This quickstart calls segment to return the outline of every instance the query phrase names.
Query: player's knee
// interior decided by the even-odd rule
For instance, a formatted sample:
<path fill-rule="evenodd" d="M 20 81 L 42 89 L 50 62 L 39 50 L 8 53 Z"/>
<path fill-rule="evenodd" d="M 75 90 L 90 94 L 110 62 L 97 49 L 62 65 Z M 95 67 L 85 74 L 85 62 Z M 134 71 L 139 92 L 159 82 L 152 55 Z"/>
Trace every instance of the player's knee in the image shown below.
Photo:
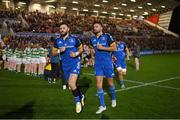
<path fill-rule="evenodd" d="M 68 84 L 71 88 L 71 89 L 75 89 L 76 88 L 76 84 L 71 81 L 69 81 Z"/>
<path fill-rule="evenodd" d="M 126 75 L 127 70 L 126 69 L 122 69 L 122 74 L 125 75 Z"/>
<path fill-rule="evenodd" d="M 109 86 L 113 86 L 114 85 L 113 80 L 113 78 L 108 78 L 108 82 Z"/>
<path fill-rule="evenodd" d="M 123 74 L 121 69 L 120 71 L 119 69 L 118 74 L 121 75 Z"/>
<path fill-rule="evenodd" d="M 126 72 L 123 72 L 123 75 L 126 75 Z"/>

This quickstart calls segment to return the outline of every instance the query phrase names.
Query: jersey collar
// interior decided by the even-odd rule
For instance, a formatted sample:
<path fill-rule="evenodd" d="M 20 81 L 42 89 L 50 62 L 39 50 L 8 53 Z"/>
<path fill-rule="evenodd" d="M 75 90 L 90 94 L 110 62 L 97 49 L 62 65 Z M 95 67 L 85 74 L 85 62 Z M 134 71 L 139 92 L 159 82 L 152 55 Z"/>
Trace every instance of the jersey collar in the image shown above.
<path fill-rule="evenodd" d="M 66 39 L 63 39 L 63 37 L 59 37 L 65 41 L 69 39 L 71 36 L 71 34 L 69 34 Z"/>
<path fill-rule="evenodd" d="M 104 32 L 98 37 L 95 35 L 96 38 L 99 38 L 105 34 Z"/>

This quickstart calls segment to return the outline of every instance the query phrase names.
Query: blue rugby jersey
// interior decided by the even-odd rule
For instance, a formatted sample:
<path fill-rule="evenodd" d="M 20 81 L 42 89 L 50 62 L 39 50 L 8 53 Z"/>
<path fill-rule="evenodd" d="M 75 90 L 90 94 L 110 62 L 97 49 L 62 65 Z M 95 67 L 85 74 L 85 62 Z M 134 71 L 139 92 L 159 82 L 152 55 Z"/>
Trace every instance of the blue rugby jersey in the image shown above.
<path fill-rule="evenodd" d="M 108 51 L 101 50 L 97 49 L 97 44 L 100 44 L 104 47 L 110 47 L 110 46 L 114 41 L 112 37 L 113 36 L 108 35 L 110 34 L 104 33 L 100 36 L 99 37 L 98 39 L 96 36 L 93 36 L 90 41 L 90 44 L 92 48 L 93 46 L 95 53 L 95 64 L 105 64 L 110 62 L 110 63 L 112 62 L 112 58 L 111 56 L 112 52 Z"/>
<path fill-rule="evenodd" d="M 64 52 L 60 53 L 63 66 L 64 65 L 71 65 L 75 63 L 75 62 L 79 62 L 80 61 L 80 57 L 79 56 L 75 57 L 74 58 L 70 56 L 70 53 L 73 52 L 77 52 L 78 50 L 78 48 L 81 44 L 80 40 L 78 40 L 75 36 L 71 35 L 69 35 L 65 40 L 62 38 L 61 37 L 56 39 L 55 42 L 54 47 L 56 48 L 60 48 L 65 47 L 66 49 Z"/>
<path fill-rule="evenodd" d="M 126 44 L 123 42 L 119 42 L 121 43 L 117 43 L 117 50 L 113 52 L 113 55 L 118 59 L 116 60 L 120 60 L 125 59 L 126 51 Z"/>

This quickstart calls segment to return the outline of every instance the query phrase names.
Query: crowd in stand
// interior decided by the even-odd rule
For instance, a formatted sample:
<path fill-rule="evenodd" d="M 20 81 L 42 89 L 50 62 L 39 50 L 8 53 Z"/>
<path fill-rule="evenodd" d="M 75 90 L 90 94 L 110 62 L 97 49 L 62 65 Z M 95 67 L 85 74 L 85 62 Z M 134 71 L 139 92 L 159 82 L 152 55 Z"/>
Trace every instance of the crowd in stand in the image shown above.
<path fill-rule="evenodd" d="M 66 20 L 70 21 L 71 31 L 74 34 L 82 34 L 83 32 L 87 32 L 92 30 L 92 25 L 93 21 L 98 20 L 103 21 L 104 27 L 104 31 L 105 31 L 111 34 L 116 35 L 120 34 L 126 35 L 141 36 L 146 35 L 155 36 L 164 35 L 163 31 L 160 30 L 147 24 L 142 21 L 136 20 L 121 20 L 109 18 L 103 18 L 88 16 L 81 16 L 71 15 L 59 13 L 50 13 L 52 14 L 42 13 L 37 11 L 31 12 L 20 12 L 22 13 L 17 12 L 13 12 L 7 13 L 7 10 L 6 12 L 0 11 L 0 18 L 13 18 L 17 20 L 19 22 L 15 22 L 10 26 L 13 28 L 14 32 L 24 32 L 45 33 L 54 33 L 59 32 L 59 26 L 62 21 Z M 17 16 L 22 16 L 22 18 Z M 28 25 L 23 25 L 26 23 Z"/>
<path fill-rule="evenodd" d="M 115 39 L 121 39 L 126 42 L 127 45 L 130 49 L 132 44 L 135 40 L 138 43 L 142 50 L 163 50 L 176 49 L 180 49 L 180 43 L 179 39 L 167 34 L 160 30 L 147 24 L 142 21 L 136 20 L 120 20 L 109 18 L 103 18 L 88 16 L 81 16 L 71 15 L 59 13 L 53 13 L 49 14 L 45 13 L 41 13 L 37 11 L 33 12 L 28 12 L 6 11 L 0 11 L 0 21 L 6 20 L 6 24 L 16 33 L 20 32 L 41 33 L 59 33 L 59 26 L 62 21 L 70 21 L 71 33 L 77 36 L 82 42 L 84 46 L 84 51 L 82 55 L 82 61 L 85 67 L 91 65 L 90 57 L 89 42 L 90 37 L 93 35 L 92 30 L 92 25 L 95 20 L 99 20 L 103 22 L 104 28 L 104 32 L 110 33 Z M 48 50 L 50 47 L 50 38 L 46 37 L 32 37 L 34 36 L 26 37 L 11 37 L 7 38 L 5 35 L 4 40 L 9 42 L 5 42 L 7 46 L 2 51 L 2 55 L 3 60 L 8 59 L 10 63 L 8 67 L 6 62 L 4 67 L 11 70 L 15 70 L 15 66 L 21 64 L 26 64 L 23 60 L 25 56 L 32 57 L 36 56 L 37 57 L 43 57 L 47 58 Z M 42 74 L 42 69 L 44 69 L 44 65 L 39 68 L 40 71 L 34 71 L 39 66 L 29 66 L 27 65 L 24 72 L 27 74 Z M 16 55 L 21 58 L 23 58 L 21 62 L 12 59 L 10 58 L 15 58 Z M 30 49 L 36 52 L 29 53 L 25 53 Z M 0 28 L 2 28 L 2 23 L 1 21 Z M 3 58 L 4 53 L 7 56 Z M 36 53 L 38 55 L 32 55 Z M 17 70 L 19 72 L 19 66 Z M 12 18 L 14 21 L 13 23 Z"/>
<path fill-rule="evenodd" d="M 4 19 L 8 18 L 9 20 L 9 18 L 16 19 L 17 17 L 20 13 L 21 12 L 9 10 L 11 11 L 8 10 L 8 11 L 3 10 L 5 11 L 0 11 L 0 18 L 4 18 Z"/>

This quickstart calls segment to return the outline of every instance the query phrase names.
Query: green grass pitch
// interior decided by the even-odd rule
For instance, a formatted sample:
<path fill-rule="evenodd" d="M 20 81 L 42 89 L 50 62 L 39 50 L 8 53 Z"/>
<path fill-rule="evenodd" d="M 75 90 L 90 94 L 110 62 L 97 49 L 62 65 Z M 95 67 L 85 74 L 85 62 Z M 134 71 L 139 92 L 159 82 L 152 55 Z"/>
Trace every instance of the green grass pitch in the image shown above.
<path fill-rule="evenodd" d="M 128 69 L 125 83 L 127 88 L 123 89 L 120 89 L 120 85 L 118 84 L 117 77 L 115 77 L 116 92 L 117 98 L 117 107 L 112 109 L 111 105 L 110 96 L 107 94 L 105 95 L 105 99 L 107 110 L 100 115 L 96 115 L 95 112 L 97 111 L 99 103 L 98 99 L 96 95 L 95 77 L 93 74 L 94 72 L 92 68 L 82 68 L 80 78 L 79 76 L 78 84 L 85 95 L 86 99 L 85 106 L 80 114 L 75 114 L 75 107 L 72 94 L 70 90 L 62 90 L 61 82 L 59 81 L 55 84 L 50 84 L 46 81 L 41 78 L 31 77 L 33 76 L 27 76 L 22 73 L 18 73 L 12 72 L 5 70 L 0 70 L 0 118 L 20 118 L 24 119 L 29 118 L 31 119 L 36 118 L 46 118 L 50 119 L 54 118 L 63 119 L 86 119 L 84 118 L 93 119 L 105 119 L 122 118 L 120 119 L 129 118 L 157 118 L 155 119 L 164 118 L 180 118 L 180 53 L 174 54 L 163 54 L 143 56 L 141 58 L 141 64 L 140 71 L 135 71 L 133 64 L 133 60 L 127 61 L 127 69 Z M 105 92 L 108 93 L 108 88 L 104 79 Z"/>

